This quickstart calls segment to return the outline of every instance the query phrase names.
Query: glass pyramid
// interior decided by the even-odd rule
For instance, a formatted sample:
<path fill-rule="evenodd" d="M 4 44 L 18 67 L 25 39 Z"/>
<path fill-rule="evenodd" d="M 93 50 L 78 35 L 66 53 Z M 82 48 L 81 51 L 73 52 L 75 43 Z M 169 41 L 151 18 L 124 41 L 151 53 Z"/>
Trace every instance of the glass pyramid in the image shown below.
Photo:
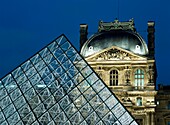
<path fill-rule="evenodd" d="M 3 125 L 60 125 L 137 125 L 137 124 L 132 117 L 120 103 L 114 95 L 94 72 L 91 68 L 72 46 L 68 40 L 63 34 L 55 40 L 33 56 L 10 73 L 0 80 L 0 124 Z"/>

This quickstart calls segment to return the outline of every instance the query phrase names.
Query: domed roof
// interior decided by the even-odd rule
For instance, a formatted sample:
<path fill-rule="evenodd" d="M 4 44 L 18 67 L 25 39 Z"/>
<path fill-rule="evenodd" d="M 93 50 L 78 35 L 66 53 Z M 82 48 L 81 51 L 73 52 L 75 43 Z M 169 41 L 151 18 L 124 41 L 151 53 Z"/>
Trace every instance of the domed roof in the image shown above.
<path fill-rule="evenodd" d="M 132 52 L 139 55 L 146 55 L 148 54 L 148 50 L 147 46 L 145 42 L 139 34 L 133 31 L 123 30 L 112 30 L 114 31 L 109 31 L 99 32 L 95 34 L 85 42 L 81 49 L 81 55 L 85 57 L 87 57 L 103 50 L 104 49 L 109 48 L 113 46 L 116 46 Z"/>

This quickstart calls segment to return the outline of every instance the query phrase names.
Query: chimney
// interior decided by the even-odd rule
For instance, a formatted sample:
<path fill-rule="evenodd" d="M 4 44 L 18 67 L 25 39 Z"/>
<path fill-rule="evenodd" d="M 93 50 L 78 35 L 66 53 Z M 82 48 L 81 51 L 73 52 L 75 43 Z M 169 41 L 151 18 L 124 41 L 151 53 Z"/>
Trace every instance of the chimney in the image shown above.
<path fill-rule="evenodd" d="M 87 40 L 88 30 L 88 25 L 86 24 L 80 24 L 80 51 L 81 49 L 81 48 L 86 41 Z"/>
<path fill-rule="evenodd" d="M 148 21 L 148 30 L 147 28 L 148 34 L 148 43 L 149 57 L 154 59 L 155 57 L 155 34 L 154 36 L 155 30 L 155 22 L 151 21 Z"/>

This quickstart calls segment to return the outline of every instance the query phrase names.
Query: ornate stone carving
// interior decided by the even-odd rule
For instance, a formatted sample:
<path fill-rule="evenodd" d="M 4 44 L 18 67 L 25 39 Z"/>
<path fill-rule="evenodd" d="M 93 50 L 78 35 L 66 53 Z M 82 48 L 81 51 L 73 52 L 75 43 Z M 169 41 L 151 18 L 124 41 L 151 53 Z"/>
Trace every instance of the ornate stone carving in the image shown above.
<path fill-rule="evenodd" d="M 126 81 L 126 85 L 129 85 L 130 83 L 130 79 L 131 69 L 130 71 L 129 67 L 126 67 L 124 75 L 126 80 L 125 83 Z"/>
<path fill-rule="evenodd" d="M 127 53 L 116 49 L 111 49 L 111 50 L 103 52 L 104 53 L 99 54 L 96 58 L 98 60 L 131 60 L 131 56 Z"/>
<path fill-rule="evenodd" d="M 120 21 L 116 19 L 116 20 L 113 21 L 115 22 L 106 22 L 100 21 L 99 23 L 98 30 L 99 32 L 104 31 L 119 30 L 129 30 L 136 31 L 135 27 L 134 26 L 134 21 L 135 20 L 131 19 L 127 22 L 118 22 Z"/>
<path fill-rule="evenodd" d="M 131 103 L 132 103 L 132 102 L 129 97 L 123 97 L 122 100 L 125 104 L 127 102 Z"/>
<path fill-rule="evenodd" d="M 114 47 L 114 46 L 110 48 L 103 51 L 104 52 L 96 53 L 96 54 L 92 56 L 87 58 L 88 61 L 92 61 L 103 60 L 105 61 L 110 60 L 120 60 L 129 61 L 133 60 L 133 61 L 137 60 L 135 61 L 142 60 L 148 60 L 144 57 L 140 56 L 128 51 L 129 50 L 123 50 L 122 48 Z"/>
<path fill-rule="evenodd" d="M 148 80 L 150 86 L 150 84 L 153 85 L 150 83 L 154 83 L 154 71 L 153 66 L 149 66 L 149 67 L 146 72 L 147 72 Z"/>

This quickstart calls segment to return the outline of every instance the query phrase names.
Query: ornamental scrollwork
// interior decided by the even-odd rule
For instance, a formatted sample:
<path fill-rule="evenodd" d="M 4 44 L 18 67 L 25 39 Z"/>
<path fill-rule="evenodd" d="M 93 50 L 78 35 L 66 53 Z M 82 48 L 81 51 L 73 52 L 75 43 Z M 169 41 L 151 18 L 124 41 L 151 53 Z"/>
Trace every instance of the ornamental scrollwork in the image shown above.
<path fill-rule="evenodd" d="M 130 70 L 126 70 L 125 73 L 125 77 L 127 85 L 128 84 L 130 83 L 130 75 L 131 71 Z"/>
<path fill-rule="evenodd" d="M 113 49 L 110 50 L 100 54 L 95 58 L 98 60 L 131 60 L 131 56 L 127 53 L 119 50 Z"/>

